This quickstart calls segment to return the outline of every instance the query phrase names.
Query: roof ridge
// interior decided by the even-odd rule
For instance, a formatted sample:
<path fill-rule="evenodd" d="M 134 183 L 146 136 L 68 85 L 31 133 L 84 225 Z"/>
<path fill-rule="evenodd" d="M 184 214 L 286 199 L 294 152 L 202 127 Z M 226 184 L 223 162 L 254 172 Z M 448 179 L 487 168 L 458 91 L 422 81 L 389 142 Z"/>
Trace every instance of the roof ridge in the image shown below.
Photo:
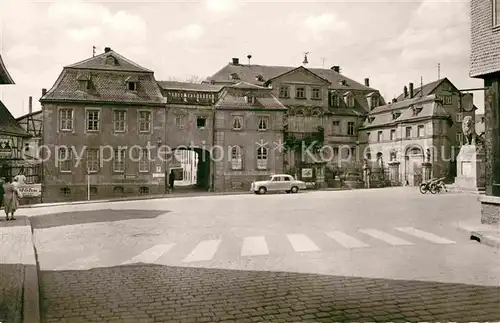
<path fill-rule="evenodd" d="M 79 65 L 81 65 L 89 62 L 96 59 L 111 55 L 116 55 L 117 57 L 118 58 L 123 60 L 129 64 L 139 69 L 143 72 L 151 73 L 155 73 L 153 71 L 146 68 L 134 62 L 115 51 L 114 50 L 110 50 L 108 51 L 75 63 L 65 66 L 63 67 L 66 68 L 79 68 Z M 88 67 L 84 69 L 98 69 L 100 68 L 96 68 Z"/>

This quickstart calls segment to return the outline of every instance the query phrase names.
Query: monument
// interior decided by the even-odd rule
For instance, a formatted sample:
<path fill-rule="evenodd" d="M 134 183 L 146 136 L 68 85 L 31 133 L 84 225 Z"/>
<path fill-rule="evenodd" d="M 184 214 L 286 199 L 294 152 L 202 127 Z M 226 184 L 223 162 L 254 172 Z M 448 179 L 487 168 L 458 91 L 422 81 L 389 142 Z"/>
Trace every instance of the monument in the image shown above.
<path fill-rule="evenodd" d="M 462 191 L 474 192 L 480 194 L 484 193 L 486 185 L 485 168 L 485 155 L 484 146 L 477 135 L 475 130 L 475 126 L 474 122 L 470 116 L 466 116 L 463 120 L 462 127 L 465 141 L 457 157 L 457 176 L 455 179 L 455 189 Z"/>

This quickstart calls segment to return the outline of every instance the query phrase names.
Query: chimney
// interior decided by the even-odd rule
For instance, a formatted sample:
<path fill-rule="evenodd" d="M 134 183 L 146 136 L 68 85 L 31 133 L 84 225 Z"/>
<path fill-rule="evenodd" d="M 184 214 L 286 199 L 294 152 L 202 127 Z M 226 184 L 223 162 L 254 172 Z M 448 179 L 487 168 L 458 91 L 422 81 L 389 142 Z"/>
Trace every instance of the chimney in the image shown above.
<path fill-rule="evenodd" d="M 239 58 L 232 58 L 232 64 L 235 65 L 239 65 Z"/>
<path fill-rule="evenodd" d="M 111 48 L 109 47 L 105 47 L 104 50 L 105 53 L 107 53 L 111 51 Z"/>
<path fill-rule="evenodd" d="M 369 82 L 369 78 L 365 78 L 365 86 L 369 87 L 370 86 Z"/>
<path fill-rule="evenodd" d="M 47 89 L 43 88 L 42 91 L 42 97 L 46 95 L 47 93 Z"/>
<path fill-rule="evenodd" d="M 409 90 L 410 98 L 413 98 L 414 92 L 414 85 L 413 83 L 409 83 Z"/>
<path fill-rule="evenodd" d="M 32 96 L 29 96 L 29 113 L 32 113 L 33 111 L 32 102 L 33 102 L 32 98 L 33 100 Z"/>
<path fill-rule="evenodd" d="M 340 66 L 332 66 L 331 69 L 332 70 L 338 73 L 340 73 Z"/>
<path fill-rule="evenodd" d="M 404 97 L 406 98 L 408 95 L 408 90 L 407 86 L 404 86 Z"/>

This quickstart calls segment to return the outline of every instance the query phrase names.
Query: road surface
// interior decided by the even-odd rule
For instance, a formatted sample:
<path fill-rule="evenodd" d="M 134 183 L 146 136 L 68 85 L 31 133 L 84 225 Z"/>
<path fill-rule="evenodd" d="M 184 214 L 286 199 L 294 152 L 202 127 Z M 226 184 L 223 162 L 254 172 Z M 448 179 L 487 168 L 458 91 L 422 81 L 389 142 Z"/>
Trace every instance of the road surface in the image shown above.
<path fill-rule="evenodd" d="M 55 207 L 23 210 L 32 220 L 41 274 L 45 322 L 103 322 L 115 320 L 125 322 L 273 322 L 392 321 L 500 321 L 500 260 L 497 250 L 471 241 L 454 227 L 458 221 L 479 217 L 480 207 L 475 196 L 455 194 L 423 195 L 408 187 L 369 190 L 288 194 L 212 196 Z"/>

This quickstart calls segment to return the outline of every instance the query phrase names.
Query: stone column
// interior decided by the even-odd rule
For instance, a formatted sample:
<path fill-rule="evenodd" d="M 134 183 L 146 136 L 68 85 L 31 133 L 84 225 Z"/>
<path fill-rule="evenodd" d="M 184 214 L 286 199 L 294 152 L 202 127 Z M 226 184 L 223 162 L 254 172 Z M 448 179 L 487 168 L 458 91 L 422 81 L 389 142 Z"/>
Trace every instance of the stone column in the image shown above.
<path fill-rule="evenodd" d="M 400 184 L 399 174 L 400 162 L 396 161 L 393 161 L 388 163 L 389 167 L 389 173 L 391 184 L 391 185 L 395 186 Z"/>
<path fill-rule="evenodd" d="M 424 162 L 423 164 L 422 162 L 422 180 L 423 182 L 426 181 L 430 180 L 432 176 L 432 163 L 428 162 Z"/>

